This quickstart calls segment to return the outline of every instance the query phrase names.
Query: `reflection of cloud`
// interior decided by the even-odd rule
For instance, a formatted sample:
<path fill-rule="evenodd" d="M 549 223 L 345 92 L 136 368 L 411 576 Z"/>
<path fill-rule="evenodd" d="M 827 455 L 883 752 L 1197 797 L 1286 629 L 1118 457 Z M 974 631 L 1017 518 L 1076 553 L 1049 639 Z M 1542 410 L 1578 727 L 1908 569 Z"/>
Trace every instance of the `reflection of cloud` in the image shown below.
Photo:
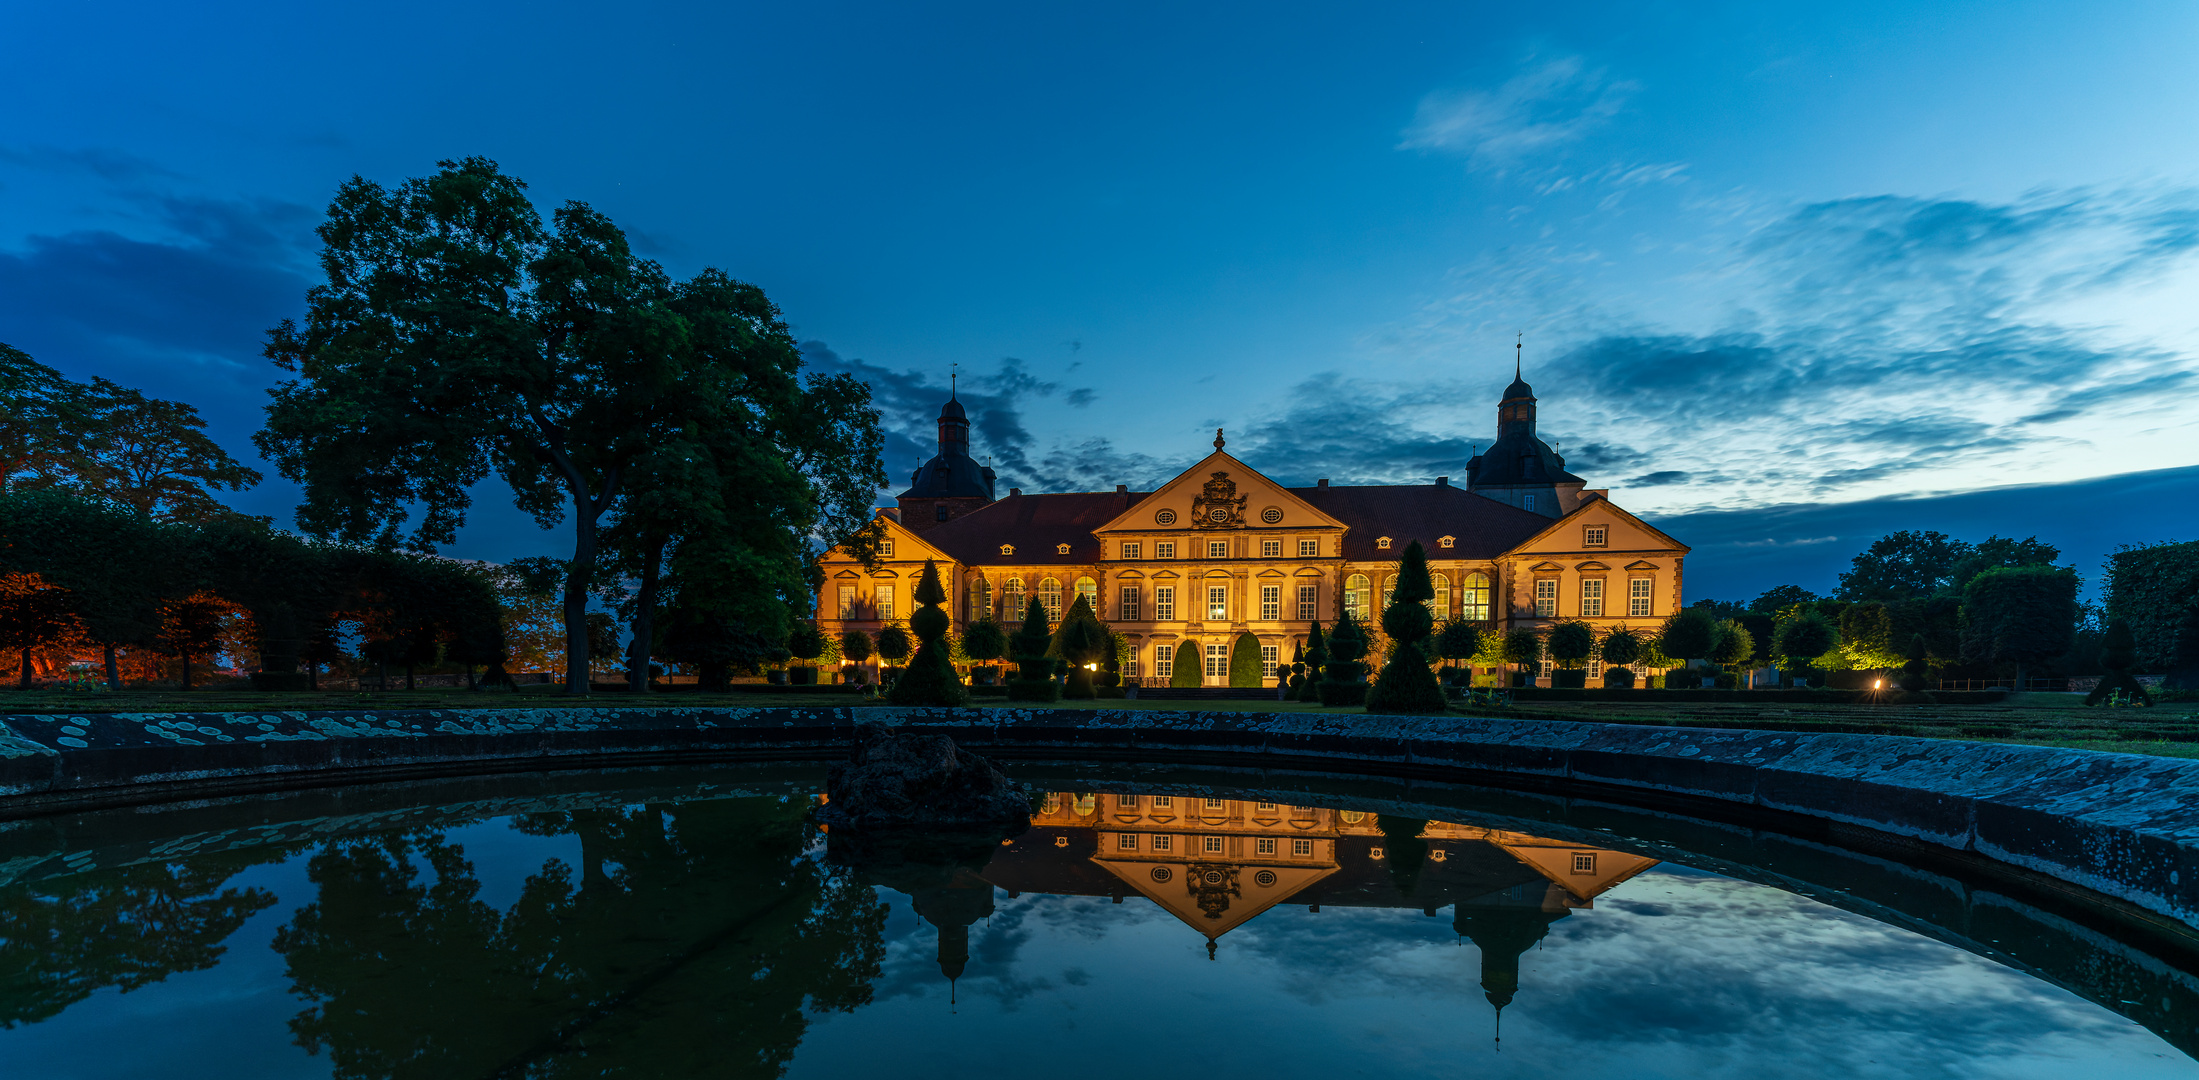
<path fill-rule="evenodd" d="M 1497 1054 L 1478 950 L 1453 935 L 1451 912 L 1277 906 L 1225 936 L 1210 962 L 1201 935 L 1145 900 L 996 894 L 997 914 L 972 929 L 972 957 L 951 1022 L 931 931 L 906 914 L 904 897 L 882 894 L 896 909 L 876 1002 L 851 1015 L 824 1019 L 796 1061 L 797 1075 L 828 1075 L 870 1045 L 909 1046 L 912 1075 L 972 1075 L 1042 1058 L 1118 1069 L 1129 1062 L 1177 1061 L 1227 1040 L 1235 1075 L 1358 1075 L 1372 1062 L 1397 1080 L 1461 1076 L 1541 1078 L 1559 1061 L 1568 1075 L 1675 1077 L 2185 1075 L 2191 1064 L 2148 1032 L 2062 990 L 1953 947 L 1785 892 L 1667 864 L 1626 883 L 1555 923 L 1541 945 L 1521 954 L 1519 993 L 1503 1013 L 1503 1052 Z M 930 1050 L 942 1023 L 958 1030 L 952 1049 Z"/>
<path fill-rule="evenodd" d="M 1635 85 L 1611 80 L 1600 70 L 1586 68 L 1580 57 L 1561 57 L 1526 68 L 1493 90 L 1433 92 L 1422 99 L 1399 148 L 1436 150 L 1463 155 L 1481 167 L 1498 167 L 1577 140 L 1620 110 Z"/>

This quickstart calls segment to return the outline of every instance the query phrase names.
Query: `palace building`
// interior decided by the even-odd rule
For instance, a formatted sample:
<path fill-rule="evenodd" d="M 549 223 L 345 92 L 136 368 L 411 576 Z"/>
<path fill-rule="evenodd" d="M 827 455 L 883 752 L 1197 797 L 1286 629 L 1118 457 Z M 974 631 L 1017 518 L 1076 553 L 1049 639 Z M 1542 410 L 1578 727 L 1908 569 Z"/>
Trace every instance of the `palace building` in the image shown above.
<path fill-rule="evenodd" d="M 1493 633 L 1580 619 L 1603 631 L 1617 626 L 1650 629 L 1682 607 L 1682 563 L 1689 548 L 1623 510 L 1566 468 L 1563 457 L 1536 435 L 1536 399 L 1525 379 L 1515 378 L 1498 403 L 1498 439 L 1464 466 L 1465 484 L 1438 475 L 1428 484 L 1286 487 L 1229 454 L 1219 429 L 1210 455 L 1156 490 L 996 495 L 994 472 L 970 457 L 967 414 L 952 396 L 938 417 L 938 454 L 915 471 L 895 507 L 880 509 L 886 533 L 874 568 L 835 548 L 823 558 L 818 627 L 832 636 L 906 619 L 923 562 L 934 560 L 950 595 L 956 631 L 989 616 L 1015 629 L 1032 603 L 1057 620 L 1079 594 L 1133 647 L 1126 681 L 1166 683 L 1180 643 L 1193 642 L 1205 685 L 1227 685 L 1231 643 L 1246 632 L 1258 639 L 1270 678 L 1318 620 L 1326 627 L 1347 609 L 1363 624 L 1377 624 L 1404 548 L 1417 539 L 1427 553 L 1437 596 L 1429 603 L 1435 618 L 1476 621 Z M 1588 685 L 1597 685 L 1602 671 L 1592 663 Z"/>

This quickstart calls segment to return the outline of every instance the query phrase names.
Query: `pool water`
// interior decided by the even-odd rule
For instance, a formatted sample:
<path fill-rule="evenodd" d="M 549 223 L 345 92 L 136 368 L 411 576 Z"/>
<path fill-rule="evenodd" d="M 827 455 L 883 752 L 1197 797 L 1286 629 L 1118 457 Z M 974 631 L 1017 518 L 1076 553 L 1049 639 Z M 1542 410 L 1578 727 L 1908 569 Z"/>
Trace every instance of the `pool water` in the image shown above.
<path fill-rule="evenodd" d="M 809 789 L 795 781 L 673 800 L 549 797 L 527 804 L 208 831 L 102 847 L 87 826 L 70 851 L 0 862 L 0 1077 L 890 1077 L 1188 1075 L 1206 1077 L 2138 1077 L 2199 1075 L 2199 1065 L 2144 1026 L 2013 966 L 1784 890 L 1663 861 L 1616 837 L 1609 846 L 1537 836 L 1512 823 L 1410 818 L 1210 788 L 1126 787 L 1046 795 L 1028 832 L 892 839 L 827 834 L 807 821 Z"/>

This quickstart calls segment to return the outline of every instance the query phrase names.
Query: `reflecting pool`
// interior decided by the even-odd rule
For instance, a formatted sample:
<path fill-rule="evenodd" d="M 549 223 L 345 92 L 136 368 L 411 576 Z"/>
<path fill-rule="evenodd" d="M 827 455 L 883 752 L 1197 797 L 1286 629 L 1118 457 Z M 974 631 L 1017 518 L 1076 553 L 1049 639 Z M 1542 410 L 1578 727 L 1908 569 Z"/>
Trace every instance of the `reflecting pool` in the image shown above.
<path fill-rule="evenodd" d="M 1185 1074 L 1219 1077 L 2195 1076 L 2193 1059 L 2132 1018 L 2199 1009 L 2188 974 L 2156 968 L 2130 1001 L 2087 999 L 2020 955 L 1995 956 L 1768 884 L 1684 864 L 1648 838 L 1537 834 L 1514 817 L 1380 812 L 1367 801 L 1200 784 L 1100 782 L 1043 796 L 1029 831 L 1007 837 L 949 835 L 881 844 L 825 833 L 805 820 L 817 778 L 780 768 L 686 786 L 403 803 L 365 812 L 260 803 L 174 814 L 109 812 L 0 834 L 0 1076 L 15 1077 L 788 1077 Z M 2068 956 L 2072 970 L 2099 971 L 2105 961 Z"/>

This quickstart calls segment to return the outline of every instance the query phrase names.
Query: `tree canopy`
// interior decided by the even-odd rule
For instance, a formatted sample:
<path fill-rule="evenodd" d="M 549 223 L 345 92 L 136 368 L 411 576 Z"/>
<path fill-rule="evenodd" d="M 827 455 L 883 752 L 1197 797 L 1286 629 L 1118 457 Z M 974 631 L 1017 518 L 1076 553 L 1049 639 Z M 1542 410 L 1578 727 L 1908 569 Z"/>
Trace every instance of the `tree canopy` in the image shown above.
<path fill-rule="evenodd" d="M 545 529 L 572 515 L 573 557 L 564 563 L 567 688 L 578 694 L 589 685 L 588 595 L 599 574 L 603 523 L 628 525 L 613 538 L 651 594 L 667 547 L 678 543 L 672 573 L 693 586 L 687 606 L 710 609 L 712 596 L 752 610 L 700 612 L 723 621 L 762 623 L 766 638 L 785 627 L 791 593 L 805 589 L 815 547 L 861 531 L 882 476 L 875 414 L 862 385 L 849 377 L 800 377 L 800 356 L 783 319 L 759 289 L 710 269 L 682 283 L 631 251 L 622 231 L 584 203 L 565 203 L 545 226 L 517 179 L 483 158 L 467 158 L 389 189 L 357 176 L 341 186 L 320 229 L 324 283 L 309 290 L 304 325 L 286 321 L 269 333 L 266 356 L 297 377 L 277 386 L 258 444 L 306 494 L 297 522 L 312 534 L 428 548 L 452 540 L 470 505 L 469 489 L 494 473 Z M 650 635 L 636 633 L 636 666 L 645 664 Z M 414 506 L 421 520 L 404 536 Z"/>

